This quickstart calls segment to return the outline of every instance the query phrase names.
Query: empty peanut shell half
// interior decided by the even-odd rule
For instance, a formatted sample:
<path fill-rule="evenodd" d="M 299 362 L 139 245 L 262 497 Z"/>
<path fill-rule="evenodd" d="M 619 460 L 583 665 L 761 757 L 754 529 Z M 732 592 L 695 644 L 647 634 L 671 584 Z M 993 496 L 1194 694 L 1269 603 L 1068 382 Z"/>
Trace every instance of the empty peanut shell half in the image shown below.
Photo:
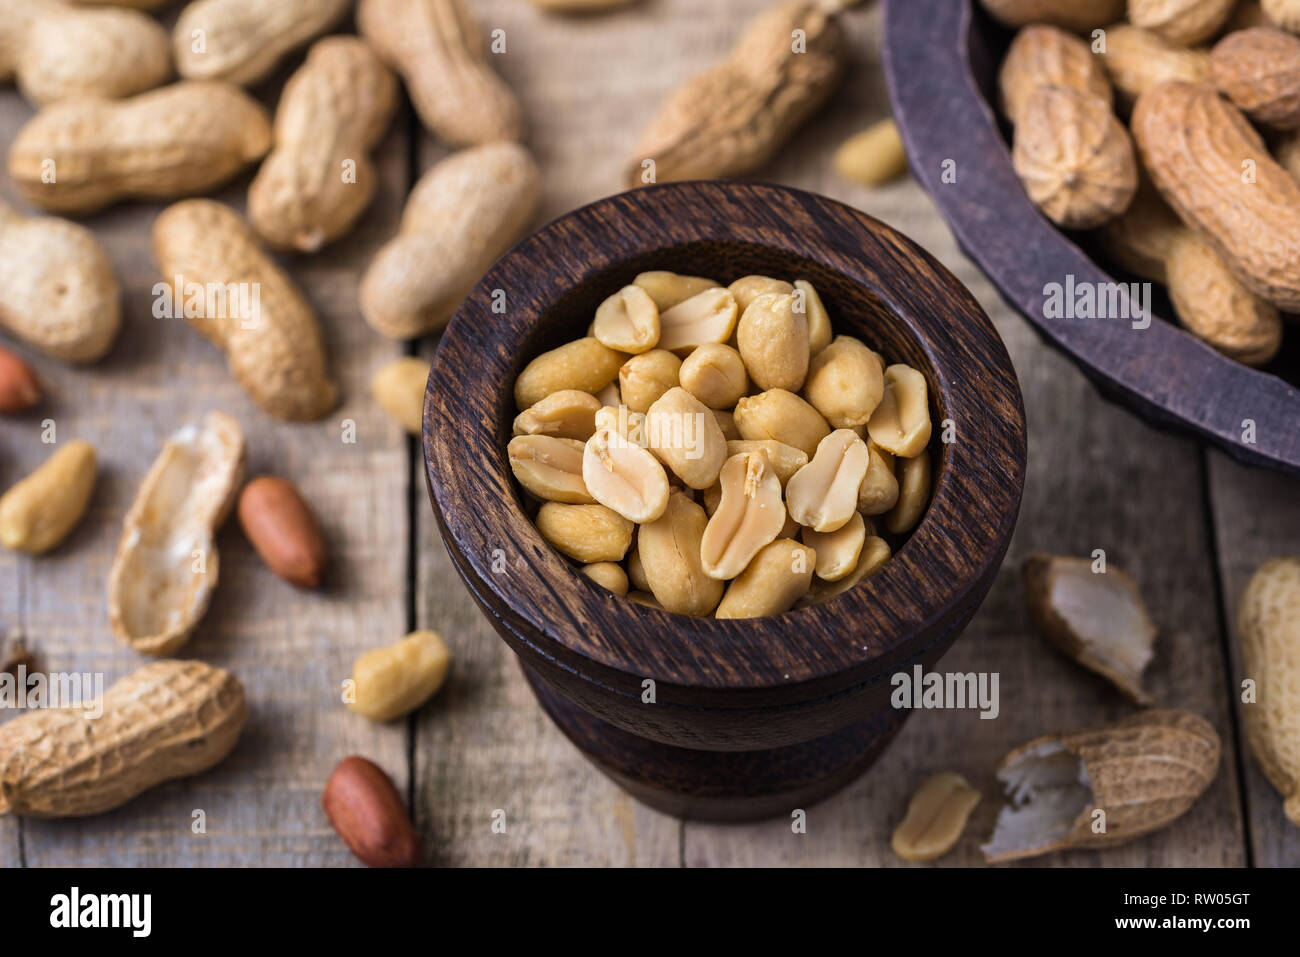
<path fill-rule="evenodd" d="M 1217 775 L 1221 743 L 1213 727 L 1200 716 L 1180 709 L 1149 710 L 1108 725 L 1067 733 L 1052 734 L 1031 741 L 1004 756 L 996 775 L 1004 784 L 1009 803 L 1000 811 L 993 835 L 982 849 L 990 862 L 1018 860 L 1068 848 L 1102 848 L 1117 845 L 1167 826 L 1189 809 Z"/>
<path fill-rule="evenodd" d="M 245 473 L 245 441 L 239 424 L 225 413 L 209 412 L 201 427 L 186 426 L 169 438 L 149 471 L 127 516 L 109 577 L 108 599 L 111 628 L 117 637 L 141 653 L 162 656 L 174 653 L 185 641 L 206 610 L 218 577 L 219 561 L 214 534 L 229 513 Z"/>
<path fill-rule="evenodd" d="M 157 784 L 203 771 L 222 761 L 234 748 L 247 717 L 244 687 L 231 673 L 198 661 L 167 660 L 150 663 L 114 683 L 99 699 L 61 707 L 31 709 L 0 727 L 0 812 L 42 818 L 94 815 L 116 808 Z"/>
<path fill-rule="evenodd" d="M 1143 672 L 1153 657 L 1156 631 L 1133 579 L 1111 564 L 1104 572 L 1095 571 L 1090 560 L 1037 553 L 1030 556 L 1023 566 L 1028 605 L 1036 627 L 1050 643 L 1085 667 L 1105 677 L 1131 699 L 1140 704 L 1148 704 L 1151 699 L 1142 686 Z"/>

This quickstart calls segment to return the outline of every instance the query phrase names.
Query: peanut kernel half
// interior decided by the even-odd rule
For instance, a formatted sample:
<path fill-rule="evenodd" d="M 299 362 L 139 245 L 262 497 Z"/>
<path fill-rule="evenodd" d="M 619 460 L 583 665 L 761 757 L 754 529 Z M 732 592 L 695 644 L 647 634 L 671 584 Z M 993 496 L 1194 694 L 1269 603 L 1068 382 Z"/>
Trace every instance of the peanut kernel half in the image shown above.
<path fill-rule="evenodd" d="M 786 521 L 786 511 L 781 499 L 781 486 L 762 449 L 731 456 L 724 465 L 719 478 L 721 497 L 718 506 L 709 520 L 701 542 L 701 556 L 706 574 L 717 579 L 731 579 L 740 574 L 758 552 L 779 534 Z"/>

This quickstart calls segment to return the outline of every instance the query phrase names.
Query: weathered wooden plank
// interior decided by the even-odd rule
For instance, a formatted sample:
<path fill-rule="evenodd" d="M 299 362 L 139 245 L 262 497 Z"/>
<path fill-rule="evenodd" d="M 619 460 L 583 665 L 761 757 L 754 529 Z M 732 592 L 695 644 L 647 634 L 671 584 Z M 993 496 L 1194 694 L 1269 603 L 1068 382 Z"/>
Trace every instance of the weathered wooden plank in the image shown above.
<path fill-rule="evenodd" d="M 679 858 L 679 823 L 638 805 L 585 761 L 538 708 L 515 658 L 480 613 L 457 576 L 439 536 L 420 473 L 416 511 L 418 526 L 417 626 L 437 628 L 453 649 L 453 668 L 446 688 L 418 716 L 415 758 L 417 820 L 430 847 L 426 854 L 433 863 L 452 865 L 675 865 Z M 649 11 L 633 9 L 612 17 L 564 18 L 542 15 L 529 4 L 492 0 L 474 7 L 485 30 L 505 29 L 508 51 L 493 62 L 520 96 L 530 121 L 529 143 L 541 167 L 544 197 L 535 225 L 616 189 L 619 152 L 603 139 L 609 129 L 601 120 L 647 95 L 641 83 L 656 75 L 649 46 L 666 48 L 673 40 L 652 24 Z M 425 168 L 445 152 L 426 140 L 421 152 Z M 505 834 L 493 832 L 493 811 L 505 811 Z M 431 359 L 437 341 L 422 342 L 420 352 Z M 615 128 L 631 133 L 626 122 Z"/>
<path fill-rule="evenodd" d="M 20 838 L 20 823 L 15 820 L 6 820 L 0 823 L 0 868 L 17 867 L 21 866 L 22 860 Z"/>
<path fill-rule="evenodd" d="M 515 657 L 499 639 L 457 578 L 426 502 L 420 502 L 417 624 L 438 630 L 451 646 L 453 666 L 446 688 L 418 716 L 414 770 L 417 818 L 427 843 L 426 856 L 432 864 L 463 866 L 522 865 L 550 866 L 585 865 L 669 866 L 678 863 L 679 823 L 639 805 L 594 770 L 550 722 L 535 701 Z M 494 830 L 494 817 L 504 822 L 505 831 Z"/>
<path fill-rule="evenodd" d="M 942 670 L 999 672 L 1002 706 L 998 720 L 980 720 L 972 711 L 915 714 L 877 766 L 845 792 L 810 810 L 807 835 L 794 835 L 787 820 L 734 828 L 688 823 L 685 838 L 685 863 L 693 865 L 894 865 L 900 863 L 889 849 L 889 837 L 912 792 L 931 772 L 960 770 L 986 794 L 958 848 L 941 863 L 966 867 L 983 862 L 978 846 L 991 831 L 1000 792 L 992 770 L 1006 750 L 1039 734 L 1123 716 L 1133 709 L 1116 693 L 1054 652 L 1034 634 L 1025 609 L 1018 566 L 1033 549 L 1087 555 L 1096 547 L 1137 577 L 1161 631 L 1158 656 L 1148 676 L 1158 702 L 1193 709 L 1211 720 L 1223 738 L 1225 759 L 1217 782 L 1188 815 L 1168 830 L 1125 848 L 1042 858 L 1035 863 L 1068 866 L 1229 865 L 1245 862 L 1230 724 L 1223 696 L 1223 672 L 1214 602 L 1214 584 L 1197 485 L 1198 451 L 1188 442 L 1153 432 L 1121 410 L 1103 402 L 1071 365 L 1042 345 L 959 250 L 929 199 L 912 179 L 873 191 L 842 182 L 829 169 L 829 154 L 845 137 L 889 112 L 879 69 L 879 10 L 849 18 L 856 61 L 830 108 L 806 128 L 760 177 L 814 190 L 867 210 L 906 233 L 940 258 L 975 293 L 1005 338 L 1021 379 L 1030 426 L 1029 472 L 1019 527 L 1003 568 L 981 611 L 943 661 Z"/>
<path fill-rule="evenodd" d="M 403 631 L 406 596 L 408 454 L 404 439 L 367 397 L 372 369 L 400 351 L 371 332 L 358 317 L 356 286 L 362 262 L 393 228 L 409 183 L 405 124 L 399 119 L 382 147 L 380 195 L 356 232 L 317 257 L 283 260 L 321 315 L 331 361 L 344 401 L 320 423 L 293 425 L 273 421 L 252 403 L 226 372 L 224 359 L 181 320 L 153 319 L 151 287 L 158 279 L 150 250 L 150 228 L 159 206 L 123 205 L 86 221 L 108 248 L 124 288 L 125 327 L 120 342 L 103 363 L 76 370 L 33 355 L 50 397 L 35 415 L 1 425 L 7 481 L 46 457 L 36 427 L 46 415 L 57 422 L 60 440 L 85 436 L 100 449 L 103 474 L 88 517 L 69 542 L 48 556 L 12 564 L 20 587 L 0 592 L 0 620 L 16 619 L 50 669 L 103 672 L 107 683 L 145 662 L 110 636 L 105 609 L 105 578 L 125 511 L 163 438 L 212 407 L 224 409 L 241 421 L 248 439 L 250 473 L 273 472 L 296 481 L 321 521 L 333 557 L 326 584 L 318 593 L 301 593 L 270 575 L 232 522 L 220 533 L 221 583 L 194 638 L 181 652 L 228 668 L 246 684 L 251 716 L 240 745 L 228 761 L 200 778 L 165 785 L 111 814 L 85 820 L 22 822 L 27 862 L 33 865 L 342 865 L 353 861 L 319 810 L 320 787 L 336 762 L 353 751 L 374 758 L 404 789 L 408 775 L 406 726 L 373 727 L 341 706 L 339 688 L 358 652 Z M 15 94 L 0 96 L 0 127 L 7 142 L 28 112 Z M 248 176 L 218 196 L 242 208 Z M 207 834 L 192 833 L 194 811 L 205 811 Z M 356 422 L 356 443 L 344 442 L 344 422 Z M 275 87 L 262 92 L 273 105 Z"/>
<path fill-rule="evenodd" d="M 1236 623 L 1241 595 L 1255 569 L 1272 558 L 1300 554 L 1300 483 L 1279 474 L 1245 468 L 1217 452 L 1208 452 L 1207 463 L 1219 566 L 1230 638 L 1231 670 L 1227 684 L 1235 704 L 1240 725 L 1248 705 L 1241 702 L 1241 682 L 1245 677 Z M 1285 819 L 1281 797 L 1262 773 L 1242 735 L 1239 742 L 1244 768 L 1245 803 L 1254 863 L 1258 866 L 1300 866 L 1300 829 Z"/>

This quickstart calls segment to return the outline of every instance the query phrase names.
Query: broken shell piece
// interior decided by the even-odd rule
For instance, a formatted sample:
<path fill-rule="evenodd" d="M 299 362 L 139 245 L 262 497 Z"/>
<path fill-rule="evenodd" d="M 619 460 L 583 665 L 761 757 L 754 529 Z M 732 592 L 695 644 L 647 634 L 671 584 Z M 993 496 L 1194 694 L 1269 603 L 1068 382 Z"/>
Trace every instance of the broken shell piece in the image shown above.
<path fill-rule="evenodd" d="M 214 534 L 228 514 L 245 475 L 245 441 L 239 424 L 227 414 L 214 411 L 207 414 L 201 428 L 188 425 L 169 438 L 146 476 L 127 516 L 109 577 L 108 596 L 110 623 L 115 636 L 141 653 L 162 656 L 173 654 L 185 641 L 206 610 L 218 579 L 219 561 Z"/>
<path fill-rule="evenodd" d="M 1105 677 L 1131 699 L 1140 704 L 1149 704 L 1151 699 L 1142 686 L 1142 673 L 1153 657 L 1156 631 L 1133 579 L 1112 565 L 1103 573 L 1094 572 L 1090 560 L 1035 553 L 1023 565 L 1028 605 L 1036 627 L 1050 643 L 1085 667 Z"/>
<path fill-rule="evenodd" d="M 1099 848 L 1117 845 L 1164 827 L 1186 812 L 1216 777 L 1220 758 L 1220 741 L 1213 727 L 1201 717 L 1185 710 L 1149 710 L 1114 723 L 1071 733 L 1058 733 L 1035 739 L 1005 755 L 996 774 L 1003 783 L 1009 803 L 1001 809 L 992 837 L 981 849 L 990 862 L 1017 860 L 1067 848 Z"/>

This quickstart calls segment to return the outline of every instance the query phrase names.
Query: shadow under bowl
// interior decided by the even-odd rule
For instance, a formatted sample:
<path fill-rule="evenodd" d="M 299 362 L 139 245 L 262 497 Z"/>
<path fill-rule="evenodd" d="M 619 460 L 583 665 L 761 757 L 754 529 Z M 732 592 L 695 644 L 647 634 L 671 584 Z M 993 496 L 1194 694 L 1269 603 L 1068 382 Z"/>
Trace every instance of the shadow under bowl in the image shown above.
<path fill-rule="evenodd" d="M 608 198 L 567 214 L 520 243 L 496 264 L 464 301 L 442 338 L 427 385 L 423 437 L 429 493 L 451 558 L 478 604 L 520 659 L 544 708 L 590 759 L 643 801 L 680 816 L 732 820 L 766 816 L 816 799 L 845 784 L 872 762 L 908 713 L 889 706 L 892 674 L 934 664 L 973 615 L 993 581 L 1013 530 L 1023 488 L 1026 447 L 1024 411 L 1012 364 L 992 324 L 960 281 L 914 243 L 868 215 L 831 200 L 789 188 L 754 183 L 692 182 L 655 186 Z M 921 521 L 877 574 L 827 603 L 762 619 L 688 618 L 649 608 L 602 590 L 544 541 L 530 519 L 505 455 L 514 416 L 513 382 L 525 364 L 540 353 L 583 335 L 600 301 L 652 268 L 706 276 L 725 283 L 754 272 L 810 280 L 827 307 L 835 332 L 857 336 L 892 362 L 905 362 L 924 373 L 930 390 L 934 476 L 931 502 Z"/>

